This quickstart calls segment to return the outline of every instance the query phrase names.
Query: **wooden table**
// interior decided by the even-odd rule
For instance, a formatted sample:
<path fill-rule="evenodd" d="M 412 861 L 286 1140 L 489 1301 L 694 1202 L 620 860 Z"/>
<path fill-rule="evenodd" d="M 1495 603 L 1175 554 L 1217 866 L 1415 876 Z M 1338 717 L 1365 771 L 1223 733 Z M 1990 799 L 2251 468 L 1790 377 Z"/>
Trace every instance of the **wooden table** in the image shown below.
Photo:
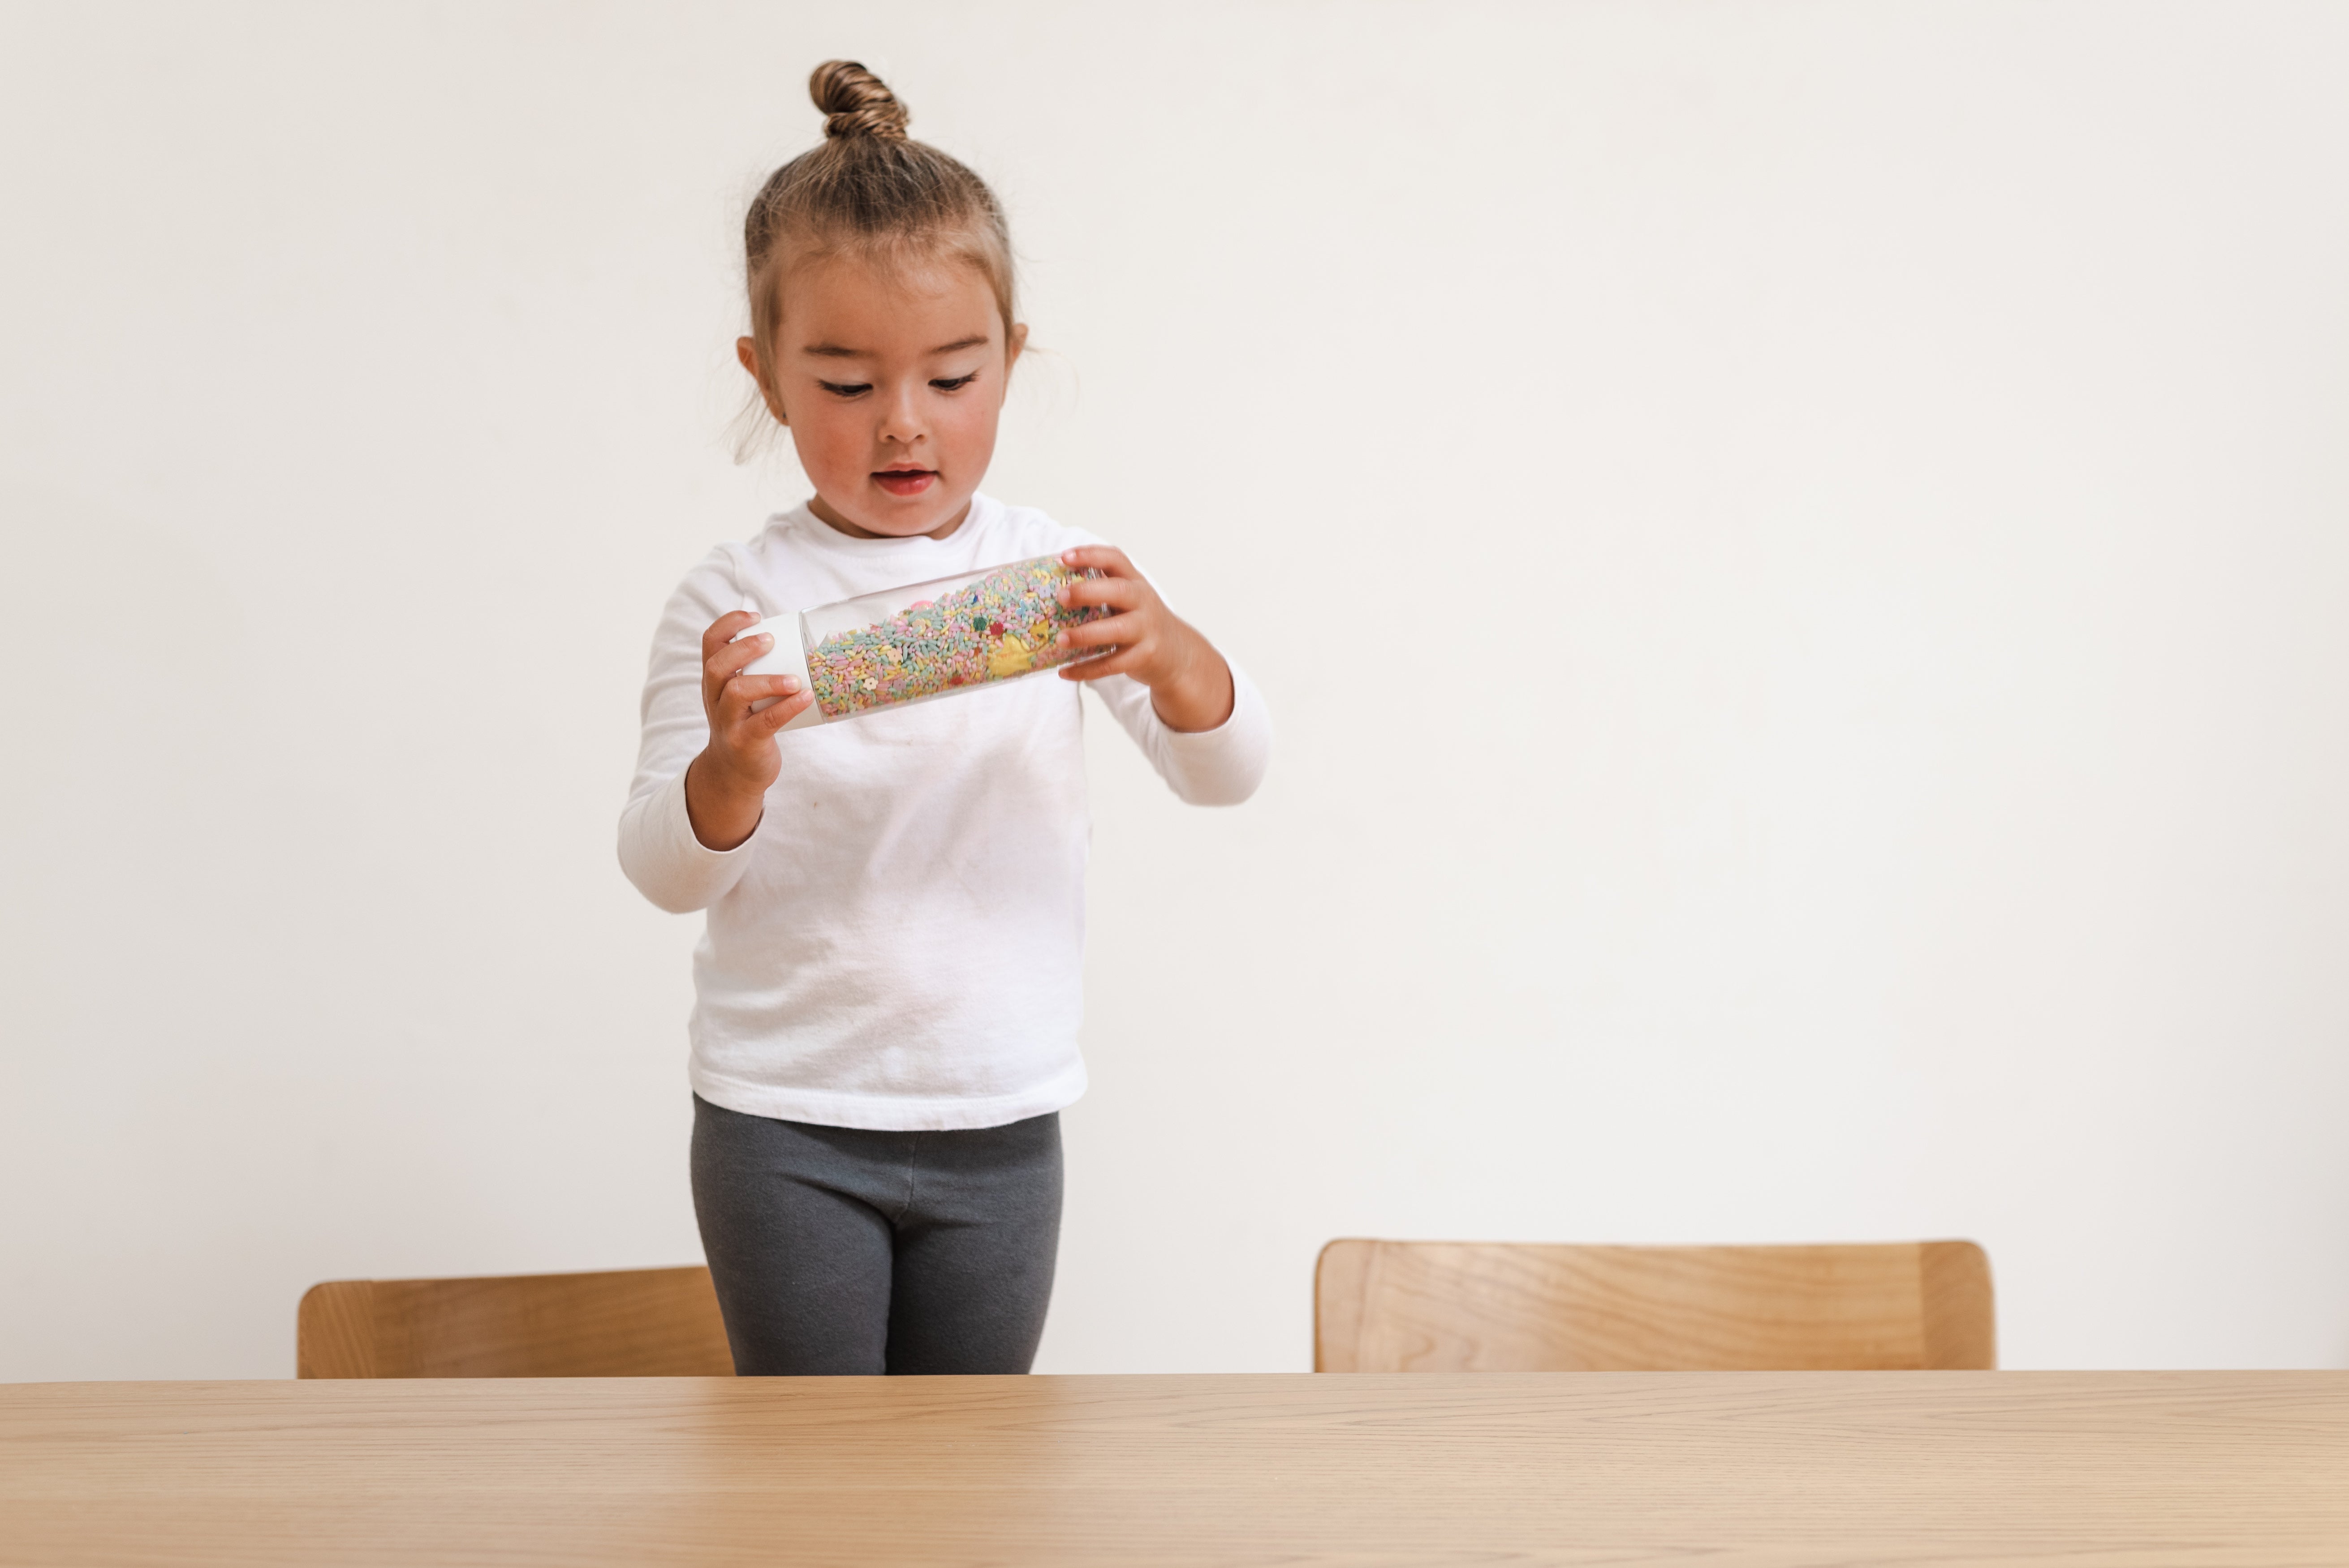
<path fill-rule="evenodd" d="M 139 1383 L 0 1386 L 0 1563 L 75 1565 L 833 1563 L 1556 1563 L 1728 1568 L 1806 1564 L 2062 1564 L 2065 1567 L 2349 1565 L 2349 1374 L 1816 1374 L 1040 1377 L 1030 1378 Z"/>

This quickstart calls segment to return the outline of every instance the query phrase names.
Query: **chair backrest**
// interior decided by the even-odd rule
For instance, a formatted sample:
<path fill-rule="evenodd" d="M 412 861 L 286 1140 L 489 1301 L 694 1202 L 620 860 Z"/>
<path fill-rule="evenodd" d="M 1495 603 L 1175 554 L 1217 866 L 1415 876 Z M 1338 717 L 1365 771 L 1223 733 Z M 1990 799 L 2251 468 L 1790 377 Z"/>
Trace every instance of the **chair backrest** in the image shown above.
<path fill-rule="evenodd" d="M 375 1377 L 732 1376 L 733 1367 L 721 1316 L 706 1266 L 582 1274 L 390 1281 L 342 1281 L 316 1284 L 304 1295 L 297 1315 L 297 1377 L 324 1378 Z"/>
<path fill-rule="evenodd" d="M 1868 1245 L 1644 1247 L 1391 1242 L 1335 1240 L 1322 1250 L 1316 1274 L 1316 1370 L 1331 1372 L 1608 1370 L 1988 1369 L 1995 1367 L 1994 1315 L 1988 1258 L 1977 1244 L 1961 1241 Z"/>

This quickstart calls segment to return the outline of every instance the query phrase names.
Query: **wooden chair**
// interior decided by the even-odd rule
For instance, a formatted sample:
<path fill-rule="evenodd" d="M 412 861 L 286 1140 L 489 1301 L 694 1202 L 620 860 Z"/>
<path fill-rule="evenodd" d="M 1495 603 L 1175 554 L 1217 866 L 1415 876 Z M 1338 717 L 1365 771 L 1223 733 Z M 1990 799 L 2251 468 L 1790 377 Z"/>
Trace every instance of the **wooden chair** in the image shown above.
<path fill-rule="evenodd" d="M 445 1279 L 330 1282 L 314 1286 L 303 1296 L 297 1314 L 297 1376 L 303 1378 L 687 1376 L 733 1376 L 730 1353 L 708 1269 L 698 1266 L 599 1273 Z"/>
<path fill-rule="evenodd" d="M 1979 1245 L 1963 1241 L 1874 1245 L 1641 1247 L 1392 1242 L 1346 1239 L 1329 1243 L 1317 1263 L 1315 1367 L 1329 1372 L 1602 1370 L 1990 1369 L 1996 1366 L 1993 1305 L 1988 1259 Z"/>

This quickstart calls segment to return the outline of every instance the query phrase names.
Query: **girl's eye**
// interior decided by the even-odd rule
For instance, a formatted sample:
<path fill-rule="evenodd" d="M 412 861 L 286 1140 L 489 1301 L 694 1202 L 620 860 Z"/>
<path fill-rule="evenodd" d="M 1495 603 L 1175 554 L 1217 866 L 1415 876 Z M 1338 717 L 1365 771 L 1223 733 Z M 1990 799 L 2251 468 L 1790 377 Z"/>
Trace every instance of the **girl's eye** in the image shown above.
<path fill-rule="evenodd" d="M 929 384 L 934 389 L 949 392 L 958 390 L 978 379 L 978 373 L 974 372 L 958 377 L 932 379 Z"/>
<path fill-rule="evenodd" d="M 841 384 L 819 380 L 819 386 L 828 392 L 843 397 L 854 397 L 871 390 L 871 383 Z"/>

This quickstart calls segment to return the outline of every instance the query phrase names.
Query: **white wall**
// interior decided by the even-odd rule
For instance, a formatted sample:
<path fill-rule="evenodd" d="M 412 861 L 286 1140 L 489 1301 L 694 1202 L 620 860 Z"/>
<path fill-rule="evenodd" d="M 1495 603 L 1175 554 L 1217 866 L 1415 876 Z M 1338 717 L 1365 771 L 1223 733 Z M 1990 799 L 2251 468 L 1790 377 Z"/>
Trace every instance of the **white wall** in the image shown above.
<path fill-rule="evenodd" d="M 757 178 L 817 132 L 800 84 L 822 57 L 861 57 L 901 88 L 925 133 L 993 175 L 1012 210 L 1040 343 L 990 488 L 1128 542 L 1262 680 L 1283 726 L 1274 780 L 1241 811 L 1186 812 L 1099 726 L 1088 1098 L 1070 1113 L 1071 1206 L 1046 1370 L 1303 1368 L 1313 1252 L 1337 1233 L 1663 1241 L 1979 1237 L 1994 1255 L 2010 1366 L 2349 1365 L 2349 13 L 2335 5 L 1984 3 L 819 6 L 677 6 L 13 5 L 0 26 L 0 1378 L 285 1375 L 298 1293 L 318 1278 L 624 1266 L 692 1260 L 681 1034 L 694 925 L 644 905 L 613 863 L 647 634 L 670 584 L 705 548 L 798 497 L 792 470 L 730 467 L 735 225 Z"/>

